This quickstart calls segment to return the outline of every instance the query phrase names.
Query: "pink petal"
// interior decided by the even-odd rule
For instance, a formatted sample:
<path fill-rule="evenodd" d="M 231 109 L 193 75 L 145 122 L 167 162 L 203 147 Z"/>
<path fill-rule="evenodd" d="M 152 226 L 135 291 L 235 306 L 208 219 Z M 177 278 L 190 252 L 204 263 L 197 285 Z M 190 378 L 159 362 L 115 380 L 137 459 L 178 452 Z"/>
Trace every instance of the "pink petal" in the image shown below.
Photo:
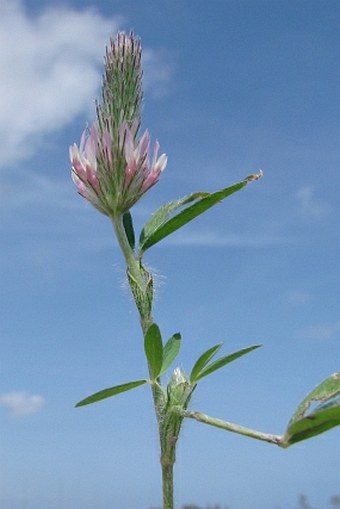
<path fill-rule="evenodd" d="M 167 157 L 165 153 L 163 153 L 156 162 L 152 169 L 155 172 L 159 174 L 160 173 L 164 170 L 167 164 Z"/>
<path fill-rule="evenodd" d="M 102 137 L 102 141 L 105 152 L 106 155 L 110 164 L 111 167 L 112 163 L 112 137 L 109 131 L 107 130 L 105 130 Z"/>
<path fill-rule="evenodd" d="M 125 128 L 124 135 L 125 139 L 124 140 L 124 154 L 125 158 L 128 163 L 134 158 L 134 144 L 132 134 L 128 127 Z"/>
<path fill-rule="evenodd" d="M 146 130 L 143 135 L 138 144 L 139 156 L 141 157 L 146 156 L 149 150 L 150 141 L 150 137 L 148 131 Z"/>

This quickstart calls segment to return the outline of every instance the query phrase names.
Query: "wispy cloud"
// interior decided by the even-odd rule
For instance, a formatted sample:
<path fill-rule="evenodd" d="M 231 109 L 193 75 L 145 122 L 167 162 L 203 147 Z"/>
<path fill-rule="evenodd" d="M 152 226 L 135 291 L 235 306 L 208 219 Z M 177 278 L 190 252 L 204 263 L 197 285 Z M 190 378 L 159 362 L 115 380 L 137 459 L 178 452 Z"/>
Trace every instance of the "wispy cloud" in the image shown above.
<path fill-rule="evenodd" d="M 22 417 L 26 416 L 31 415 L 39 411 L 43 406 L 45 402 L 44 398 L 41 395 L 33 394 L 23 391 L 19 391 L 17 392 L 11 392 L 0 394 L 0 406 L 3 406 L 7 410 L 10 417 Z"/>
<path fill-rule="evenodd" d="M 321 201 L 315 196 L 315 192 L 312 186 L 304 186 L 296 193 L 296 197 L 298 205 L 299 211 L 304 218 L 311 219 L 322 219 L 327 216 L 330 210 L 329 206 Z"/>
<path fill-rule="evenodd" d="M 57 181 L 41 174 L 31 171 L 31 172 L 16 168 L 4 173 L 1 178 L 0 195 L 0 209 L 7 210 L 13 207 L 17 208 L 36 207 L 46 206 L 49 208 L 56 206 L 60 209 L 79 207 L 79 203 L 76 199 L 76 192 L 70 178 L 69 182 L 63 181 Z M 20 186 L 17 185 L 20 181 Z"/>
<path fill-rule="evenodd" d="M 172 56 L 162 50 L 155 50 L 148 48 L 144 48 L 142 56 L 142 61 L 144 81 L 144 88 L 151 93 L 154 98 L 161 98 L 168 93 L 170 86 L 172 82 L 175 69 L 174 61 Z"/>
<path fill-rule="evenodd" d="M 286 237 L 272 235 L 244 233 L 232 234 L 226 234 L 217 232 L 200 230 L 195 232 L 192 231 L 185 234 L 177 234 L 166 240 L 167 245 L 193 246 L 222 247 L 251 247 L 253 248 L 285 244 L 292 241 Z"/>
<path fill-rule="evenodd" d="M 296 291 L 291 291 L 287 292 L 286 296 L 287 302 L 293 306 L 301 306 L 306 304 L 314 300 L 315 296 L 311 294 L 306 292 L 300 291 L 298 291 L 294 290 Z"/>
<path fill-rule="evenodd" d="M 298 332 L 298 336 L 302 338 L 316 340 L 329 340 L 335 337 L 340 337 L 340 321 L 336 321 L 334 322 L 317 324 L 312 326 L 307 327 L 303 329 Z"/>

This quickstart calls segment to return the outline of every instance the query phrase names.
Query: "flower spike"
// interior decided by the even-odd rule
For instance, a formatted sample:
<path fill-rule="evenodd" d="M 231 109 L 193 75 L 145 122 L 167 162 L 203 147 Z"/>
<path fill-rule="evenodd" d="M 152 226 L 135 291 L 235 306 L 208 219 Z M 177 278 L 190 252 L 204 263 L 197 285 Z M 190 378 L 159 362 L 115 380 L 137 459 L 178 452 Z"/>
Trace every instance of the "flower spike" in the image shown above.
<path fill-rule="evenodd" d="M 159 142 L 155 143 L 153 157 L 150 164 L 150 136 L 147 130 L 139 138 L 140 114 L 142 96 L 141 43 L 133 34 L 118 33 L 116 37 L 112 38 L 106 52 L 101 104 L 97 104 L 97 120 L 90 129 L 86 129 L 81 136 L 79 147 L 75 144 L 70 147 L 70 157 L 72 165 L 72 177 L 80 195 L 87 199 L 97 209 L 110 217 L 114 218 L 127 212 L 158 180 L 167 163 L 167 158 L 164 153 L 158 158 Z"/>

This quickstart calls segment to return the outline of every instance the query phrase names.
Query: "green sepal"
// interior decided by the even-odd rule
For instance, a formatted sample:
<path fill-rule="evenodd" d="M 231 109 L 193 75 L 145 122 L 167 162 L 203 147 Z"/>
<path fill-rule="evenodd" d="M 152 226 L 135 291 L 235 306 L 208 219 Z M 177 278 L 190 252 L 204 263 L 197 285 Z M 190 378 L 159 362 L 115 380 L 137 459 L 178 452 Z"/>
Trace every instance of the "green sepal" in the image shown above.
<path fill-rule="evenodd" d="M 283 446 L 287 447 L 293 444 L 320 434 L 336 426 L 340 425 L 340 374 L 339 372 L 332 375 L 325 380 L 306 396 L 303 401 L 299 404 L 288 425 L 286 432 L 283 437 Z M 313 402 L 319 402 L 321 403 L 312 410 L 308 411 Z"/>
<path fill-rule="evenodd" d="M 132 218 L 131 214 L 128 210 L 123 216 L 123 224 L 127 239 L 132 250 L 134 250 L 135 246 L 135 236 Z"/>
<path fill-rule="evenodd" d="M 135 388 L 148 382 L 149 381 L 144 379 L 142 380 L 133 381 L 102 390 L 93 394 L 78 402 L 75 406 L 76 407 L 84 406 L 90 404 L 94 403 L 99 401 L 119 394 L 130 390 Z"/>
<path fill-rule="evenodd" d="M 260 347 L 262 345 L 253 345 L 248 347 L 247 347 L 222 357 L 213 362 L 209 364 L 197 374 L 195 378 L 195 382 L 197 381 L 230 363 L 244 355 Z"/>
<path fill-rule="evenodd" d="M 151 315 L 152 309 L 153 300 L 154 292 L 154 286 L 152 274 L 145 269 L 144 268 L 144 272 L 146 279 L 146 290 L 145 295 L 146 293 L 147 311 L 147 316 Z"/>
<path fill-rule="evenodd" d="M 145 336 L 144 344 L 144 348 L 148 363 L 151 378 L 154 380 L 158 378 L 160 374 L 162 368 L 163 362 L 163 347 L 161 335 L 160 330 L 157 324 L 153 323 L 148 329 Z"/>
<path fill-rule="evenodd" d="M 220 343 L 210 348 L 201 355 L 196 362 L 193 367 L 190 376 L 190 380 L 192 383 L 196 381 L 197 380 L 199 375 L 202 370 L 217 352 L 221 347 L 224 343 Z"/>
<path fill-rule="evenodd" d="M 140 252 L 141 254 L 149 248 L 186 224 L 210 208 L 232 194 L 246 186 L 249 181 L 248 178 L 240 182 L 231 186 L 213 193 L 201 192 L 195 193 L 175 202 L 171 202 L 157 210 L 143 228 L 140 238 Z M 174 216 L 168 219 L 175 210 L 192 201 L 196 201 Z"/>
<path fill-rule="evenodd" d="M 175 333 L 165 344 L 163 350 L 163 362 L 159 376 L 163 375 L 169 368 L 174 361 L 178 354 L 180 349 L 181 340 L 181 336 L 179 333 Z"/>
<path fill-rule="evenodd" d="M 139 261 L 139 271 L 143 281 L 138 281 L 134 276 L 128 266 L 127 271 L 127 276 L 132 293 L 137 307 L 141 316 L 149 316 L 151 312 L 153 299 L 153 280 L 152 275 L 143 265 L 141 261 Z"/>

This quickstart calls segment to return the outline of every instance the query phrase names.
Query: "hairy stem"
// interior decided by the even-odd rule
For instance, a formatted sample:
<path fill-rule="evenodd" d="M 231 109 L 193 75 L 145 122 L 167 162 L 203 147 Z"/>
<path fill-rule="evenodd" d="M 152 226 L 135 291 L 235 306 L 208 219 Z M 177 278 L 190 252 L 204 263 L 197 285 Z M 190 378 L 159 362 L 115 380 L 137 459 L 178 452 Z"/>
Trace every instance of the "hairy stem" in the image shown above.
<path fill-rule="evenodd" d="M 126 262 L 129 282 L 140 317 L 141 326 L 144 337 L 150 325 L 153 323 L 152 312 L 152 280 L 151 276 L 136 256 L 134 251 L 130 245 L 124 228 L 122 216 L 113 219 L 113 224 L 117 238 L 119 244 Z M 173 509 L 174 505 L 173 496 L 173 467 L 175 460 L 175 455 L 176 441 L 169 446 L 169 437 L 164 437 L 164 423 L 166 408 L 166 396 L 159 382 L 151 384 L 154 406 L 158 424 L 161 452 L 162 481 L 163 499 L 163 509 Z M 151 286 L 148 285 L 151 281 Z"/>

